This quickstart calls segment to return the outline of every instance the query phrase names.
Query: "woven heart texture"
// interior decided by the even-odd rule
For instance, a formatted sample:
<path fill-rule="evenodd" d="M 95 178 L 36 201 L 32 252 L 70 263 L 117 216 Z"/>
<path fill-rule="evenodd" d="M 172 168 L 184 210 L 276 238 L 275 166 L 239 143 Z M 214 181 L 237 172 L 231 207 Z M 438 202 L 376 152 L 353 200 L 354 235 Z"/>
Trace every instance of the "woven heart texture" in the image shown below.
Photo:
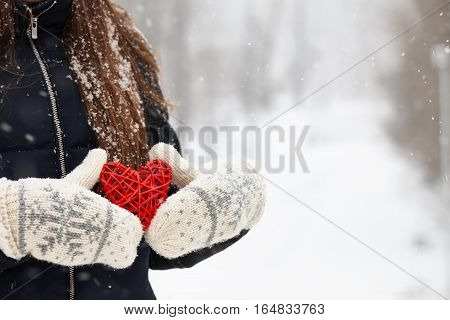
<path fill-rule="evenodd" d="M 158 160 L 154 160 L 149 162 L 138 170 L 131 169 L 120 163 L 112 162 L 105 164 L 102 170 L 100 178 L 100 189 L 103 195 L 113 203 L 137 215 L 141 221 L 144 231 L 148 228 L 159 206 L 166 200 L 172 178 L 172 171 L 169 165 L 162 161 Z"/>

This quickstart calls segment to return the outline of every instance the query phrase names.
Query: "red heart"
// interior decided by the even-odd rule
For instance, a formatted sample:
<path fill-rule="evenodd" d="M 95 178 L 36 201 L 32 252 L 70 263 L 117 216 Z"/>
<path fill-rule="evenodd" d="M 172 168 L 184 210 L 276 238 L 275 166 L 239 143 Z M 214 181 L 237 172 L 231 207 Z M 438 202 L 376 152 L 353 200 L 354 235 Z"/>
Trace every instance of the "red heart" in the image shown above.
<path fill-rule="evenodd" d="M 153 160 L 138 170 L 134 170 L 125 166 L 121 163 L 111 162 L 104 165 L 100 177 L 100 190 L 111 202 L 137 215 L 141 221 L 144 230 L 147 229 L 159 206 L 166 200 L 172 178 L 172 171 L 169 165 L 162 161 L 158 160 Z"/>

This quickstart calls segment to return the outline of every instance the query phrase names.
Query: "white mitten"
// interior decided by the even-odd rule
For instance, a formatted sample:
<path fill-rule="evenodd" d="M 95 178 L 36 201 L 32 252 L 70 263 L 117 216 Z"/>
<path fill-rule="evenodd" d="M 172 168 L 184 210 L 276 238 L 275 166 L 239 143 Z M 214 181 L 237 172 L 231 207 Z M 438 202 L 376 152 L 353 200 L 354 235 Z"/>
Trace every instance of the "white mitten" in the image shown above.
<path fill-rule="evenodd" d="M 103 166 L 106 162 L 106 151 L 99 149 L 91 151 L 81 165 L 77 168 L 64 179 L 45 179 L 29 178 L 16 181 L 10 181 L 5 178 L 0 179 L 0 250 L 6 255 L 17 260 L 29 254 L 38 259 L 65 266 L 75 266 L 99 263 L 116 268 L 125 268 L 132 264 L 137 254 L 137 248 L 143 233 L 139 219 L 131 213 L 110 203 L 108 200 L 89 190 L 98 180 Z"/>
<path fill-rule="evenodd" d="M 145 238 L 152 248 L 160 255 L 170 259 L 176 258 L 197 250 L 208 247 L 235 237 L 244 229 L 249 229 L 255 225 L 261 217 L 265 202 L 265 184 L 263 179 L 256 171 L 238 165 L 228 166 L 224 165 L 220 166 L 218 171 L 212 174 L 201 174 L 197 169 L 190 166 L 172 146 L 160 143 L 154 146 L 150 152 L 150 160 L 157 159 L 164 161 L 171 166 L 173 173 L 173 181 L 181 190 L 167 198 L 166 202 L 161 205 L 145 234 Z"/>

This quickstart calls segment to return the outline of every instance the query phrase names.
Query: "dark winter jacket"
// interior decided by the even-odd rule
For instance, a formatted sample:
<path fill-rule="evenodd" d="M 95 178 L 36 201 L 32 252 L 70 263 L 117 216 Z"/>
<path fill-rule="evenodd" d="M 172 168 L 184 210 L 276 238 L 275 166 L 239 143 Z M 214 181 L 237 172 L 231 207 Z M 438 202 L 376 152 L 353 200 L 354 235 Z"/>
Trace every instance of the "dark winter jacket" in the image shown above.
<path fill-rule="evenodd" d="M 88 123 L 86 111 L 81 99 L 79 90 L 69 67 L 64 46 L 61 40 L 66 20 L 70 10 L 71 0 L 59 0 L 55 6 L 39 17 L 39 37 L 34 42 L 49 74 L 50 80 L 56 95 L 57 110 L 52 110 L 49 95 L 43 74 L 26 33 L 29 22 L 25 14 L 25 8 L 21 1 L 16 0 L 16 10 L 13 15 L 16 31 L 15 51 L 20 73 L 25 75 L 17 79 L 9 72 L 0 67 L 0 176 L 13 180 L 30 177 L 43 178 L 60 178 L 62 174 L 61 157 L 63 155 L 67 173 L 79 165 L 90 150 L 96 147 L 96 139 Z M 92 265 L 75 268 L 75 299 L 155 299 L 148 277 L 148 269 L 188 268 L 231 245 L 244 235 L 244 231 L 241 235 L 224 243 L 213 246 L 174 260 L 169 260 L 157 255 L 143 240 L 138 250 L 138 256 L 132 266 L 124 270 L 114 270 L 102 265 Z M 8 258 L 0 251 L 0 299 L 69 299 L 69 269 L 28 257 L 18 261 Z M 153 107 L 145 113 L 150 147 L 159 142 L 171 143 L 179 150 L 181 150 L 174 131 L 167 122 L 167 115 Z M 47 0 L 31 6 L 35 14 L 41 12 L 54 2 Z M 57 124 L 62 129 L 62 144 L 58 143 Z M 171 193 L 176 192 L 176 187 L 171 187 Z M 0 10 L 5 10 L 3 5 Z"/>

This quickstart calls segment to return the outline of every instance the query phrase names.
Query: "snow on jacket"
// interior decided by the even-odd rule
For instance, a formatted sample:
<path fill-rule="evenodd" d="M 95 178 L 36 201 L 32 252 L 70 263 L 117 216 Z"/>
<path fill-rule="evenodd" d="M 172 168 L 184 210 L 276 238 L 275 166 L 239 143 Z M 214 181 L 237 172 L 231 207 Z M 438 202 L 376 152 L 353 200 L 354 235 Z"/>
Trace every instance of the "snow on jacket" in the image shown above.
<path fill-rule="evenodd" d="M 13 15 L 16 31 L 15 49 L 17 62 L 25 76 L 11 86 L 11 74 L 0 68 L 0 177 L 15 180 L 29 177 L 44 178 L 60 178 L 62 174 L 60 166 L 60 152 L 57 132 L 54 121 L 55 115 L 52 111 L 49 95 L 41 69 L 27 37 L 26 32 L 29 22 L 25 14 L 25 8 L 20 0 L 15 0 L 16 10 Z M 49 10 L 39 17 L 40 30 L 38 39 L 34 41 L 47 70 L 56 95 L 57 111 L 62 133 L 64 160 L 68 173 L 82 162 L 89 150 L 97 147 L 95 136 L 88 123 L 86 111 L 81 99 L 79 89 L 71 72 L 61 39 L 66 20 L 70 10 L 71 0 L 61 0 Z M 143 241 L 139 246 L 137 258 L 130 268 L 117 270 L 101 265 L 84 266 L 75 268 L 75 299 L 156 299 L 149 281 L 148 269 L 188 268 L 228 247 L 242 237 L 248 231 L 244 231 L 238 237 L 174 260 L 166 259 L 158 255 Z M 48 263 L 29 257 L 16 261 L 7 257 L 0 250 L 0 299 L 68 299 L 70 290 L 69 268 Z M 176 134 L 168 122 L 168 116 L 154 107 L 146 111 L 146 122 L 150 147 L 159 142 L 171 143 L 180 152 L 180 147 Z M 38 13 L 48 7 L 54 0 L 47 0 L 33 5 L 33 11 Z M 176 192 L 176 187 L 172 186 L 170 193 Z"/>

